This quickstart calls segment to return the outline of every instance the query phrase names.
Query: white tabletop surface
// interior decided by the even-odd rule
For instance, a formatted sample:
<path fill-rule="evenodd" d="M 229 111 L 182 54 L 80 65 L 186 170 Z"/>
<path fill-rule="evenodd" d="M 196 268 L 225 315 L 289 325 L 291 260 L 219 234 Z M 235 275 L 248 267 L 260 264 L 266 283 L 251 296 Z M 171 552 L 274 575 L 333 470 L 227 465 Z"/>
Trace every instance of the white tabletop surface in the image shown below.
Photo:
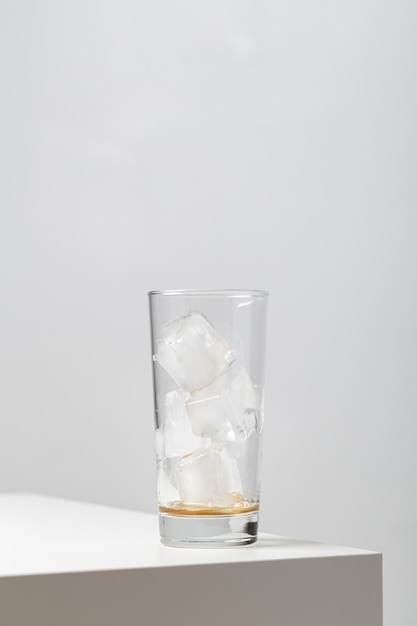
<path fill-rule="evenodd" d="M 246 547 L 218 549 L 172 548 L 160 545 L 158 530 L 158 519 L 156 515 L 30 494 L 0 494 L 0 577 L 10 576 L 72 572 L 148 568 L 242 562 L 317 558 L 339 556 L 375 554 L 367 550 L 325 544 L 261 533 L 257 543 Z"/>

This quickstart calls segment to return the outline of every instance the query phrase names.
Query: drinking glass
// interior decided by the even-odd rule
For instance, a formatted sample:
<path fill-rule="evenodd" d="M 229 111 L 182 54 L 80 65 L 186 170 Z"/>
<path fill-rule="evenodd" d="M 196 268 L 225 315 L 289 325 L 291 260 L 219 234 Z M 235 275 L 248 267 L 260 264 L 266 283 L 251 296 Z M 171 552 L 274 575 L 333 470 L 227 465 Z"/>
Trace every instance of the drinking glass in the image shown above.
<path fill-rule="evenodd" d="M 207 547 L 238 546 L 255 542 L 257 537 L 260 490 L 260 467 L 264 409 L 264 369 L 266 328 L 267 292 L 254 290 L 179 290 L 179 291 L 149 291 L 153 370 L 157 468 L 157 483 L 161 542 L 165 545 Z"/>

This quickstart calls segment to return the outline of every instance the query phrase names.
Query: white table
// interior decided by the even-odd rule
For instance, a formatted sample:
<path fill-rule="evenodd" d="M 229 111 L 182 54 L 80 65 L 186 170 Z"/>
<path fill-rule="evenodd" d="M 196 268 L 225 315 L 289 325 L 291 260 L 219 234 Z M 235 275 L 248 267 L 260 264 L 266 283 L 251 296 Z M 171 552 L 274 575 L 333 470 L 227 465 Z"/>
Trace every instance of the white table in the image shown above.
<path fill-rule="evenodd" d="M 166 548 L 159 543 L 157 516 L 153 515 L 34 495 L 0 495 L 0 626 L 161 626 L 165 624 L 172 626 L 272 626 L 382 626 L 382 558 L 379 553 L 263 534 L 255 545 L 240 548 L 218 549 Z"/>

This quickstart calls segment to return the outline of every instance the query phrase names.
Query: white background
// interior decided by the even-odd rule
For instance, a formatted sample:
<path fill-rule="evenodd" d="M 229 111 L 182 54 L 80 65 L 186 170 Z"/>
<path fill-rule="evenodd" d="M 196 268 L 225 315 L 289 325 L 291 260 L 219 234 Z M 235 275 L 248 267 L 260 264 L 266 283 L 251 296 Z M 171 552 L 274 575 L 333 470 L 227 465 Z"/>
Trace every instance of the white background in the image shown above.
<path fill-rule="evenodd" d="M 156 512 L 150 348 L 146 291 L 160 288 L 257 288 L 270 290 L 267 371 L 267 391 L 262 500 L 262 529 L 272 532 L 380 550 L 384 552 L 385 626 L 416 626 L 417 534 L 416 486 L 417 216 L 417 84 L 416 4 L 410 0 L 290 1 L 83 1 L 3 0 L 0 6 L 0 208 L 0 491 L 31 491 Z"/>

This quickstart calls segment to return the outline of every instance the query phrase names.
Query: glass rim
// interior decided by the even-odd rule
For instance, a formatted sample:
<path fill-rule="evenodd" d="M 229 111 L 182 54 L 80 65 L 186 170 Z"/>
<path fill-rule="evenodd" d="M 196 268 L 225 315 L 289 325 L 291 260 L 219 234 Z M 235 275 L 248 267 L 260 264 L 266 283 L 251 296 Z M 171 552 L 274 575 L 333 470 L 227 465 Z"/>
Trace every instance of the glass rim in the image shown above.
<path fill-rule="evenodd" d="M 148 292 L 148 297 L 167 296 L 198 297 L 225 297 L 234 298 L 255 297 L 257 298 L 269 296 L 269 292 L 264 290 L 254 290 L 232 289 L 180 289 L 178 290 L 152 290 Z"/>

